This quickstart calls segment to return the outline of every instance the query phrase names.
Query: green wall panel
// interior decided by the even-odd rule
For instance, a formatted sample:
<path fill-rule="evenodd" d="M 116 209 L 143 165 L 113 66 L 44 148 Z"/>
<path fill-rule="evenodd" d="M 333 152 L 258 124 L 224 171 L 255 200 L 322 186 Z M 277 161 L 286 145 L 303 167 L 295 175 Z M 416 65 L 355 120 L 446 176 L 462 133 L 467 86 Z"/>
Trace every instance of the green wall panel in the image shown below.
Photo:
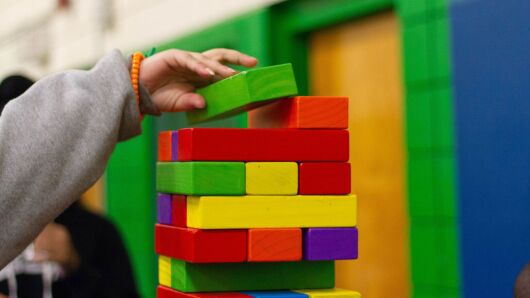
<path fill-rule="evenodd" d="M 406 17 L 421 15 L 426 13 L 428 9 L 428 0 L 405 0 L 403 1 L 398 1 L 398 7 L 399 15 L 403 18 L 408 18 Z"/>
<path fill-rule="evenodd" d="M 404 77 L 407 84 L 428 81 L 431 75 L 430 66 L 430 57 L 428 35 L 428 28 L 427 24 L 419 23 L 402 28 L 403 53 L 404 65 Z"/>
<path fill-rule="evenodd" d="M 118 144 L 110 159 L 106 174 L 106 210 L 108 215 L 117 226 L 123 237 L 132 263 L 138 288 L 143 297 L 154 297 L 153 285 L 156 281 L 156 274 L 150 274 L 156 272 L 155 261 L 155 255 L 153 249 L 153 227 L 155 219 L 154 199 L 153 195 L 154 189 L 154 166 L 152 159 L 154 155 L 153 134 L 153 119 L 149 116 L 144 119 L 142 127 L 143 132 L 140 136 L 125 142 Z"/>
<path fill-rule="evenodd" d="M 457 228 L 454 220 L 436 220 L 426 217 L 411 217 L 411 252 L 414 257 L 411 261 L 412 279 L 414 285 L 413 290 L 413 296 L 418 297 L 424 297 L 422 293 L 431 292 L 428 296 L 437 297 L 452 297 L 459 296 L 460 280 L 458 272 L 454 270 L 458 265 L 459 256 L 457 247 L 454 244 L 457 239 Z M 449 293 L 453 294 L 448 296 Z"/>
<path fill-rule="evenodd" d="M 430 285 L 418 285 L 414 290 L 413 296 L 418 297 L 425 298 L 452 297 L 457 297 L 460 295 L 459 291 L 451 288 L 434 286 Z"/>
<path fill-rule="evenodd" d="M 441 10 L 439 14 L 434 14 L 427 25 L 428 27 L 429 40 L 432 58 L 431 56 L 433 75 L 435 79 L 448 80 L 451 72 L 450 65 L 450 60 L 449 56 L 450 52 L 449 41 L 449 30 L 448 17 L 445 10 Z"/>
<path fill-rule="evenodd" d="M 423 0 L 427 2 L 427 5 L 428 9 L 432 11 L 439 10 L 447 11 L 448 4 L 448 0 Z"/>
<path fill-rule="evenodd" d="M 406 93 L 405 108 L 407 112 L 407 117 L 405 117 L 406 131 L 406 140 L 408 148 L 423 149 L 431 149 L 433 145 L 433 137 L 432 130 L 433 132 L 432 106 L 434 94 L 429 90 L 422 90 L 417 92 L 410 92 Z"/>
<path fill-rule="evenodd" d="M 408 200 L 409 210 L 409 215 L 413 217 L 428 217 L 430 218 L 436 216 L 437 210 L 437 206 L 433 174 L 433 164 L 430 152 L 421 152 L 408 156 L 407 177 Z"/>
<path fill-rule="evenodd" d="M 447 153 L 445 154 L 438 154 L 432 158 L 432 171 L 434 195 L 434 199 L 436 202 L 436 216 L 442 218 L 456 220 L 457 216 L 456 195 L 455 163 L 455 159 L 453 153 Z"/>
<path fill-rule="evenodd" d="M 460 272 L 454 269 L 459 268 L 459 261 L 460 259 L 458 247 L 453 244 L 458 243 L 458 222 L 452 219 L 448 219 L 442 227 L 442 240 L 440 244 L 442 250 L 441 259 L 442 259 L 440 271 L 440 278 L 443 282 L 442 286 L 450 292 L 458 293 L 461 287 L 460 280 Z"/>
<path fill-rule="evenodd" d="M 440 86 L 442 87 L 433 88 L 432 91 L 433 95 L 431 105 L 432 113 L 432 141 L 433 147 L 439 150 L 453 152 L 454 150 L 454 124 L 453 111 L 452 88 L 448 86 Z"/>
<path fill-rule="evenodd" d="M 410 249 L 413 257 L 411 260 L 411 265 L 413 288 L 413 293 L 416 294 L 416 285 L 436 285 L 439 279 L 438 272 L 438 266 L 439 256 L 433 258 L 433 255 L 437 254 L 439 248 L 438 239 L 439 234 L 437 225 L 435 223 L 418 220 L 411 220 Z"/>
<path fill-rule="evenodd" d="M 461 297 L 460 281 L 458 233 L 456 199 L 454 141 L 453 104 L 451 81 L 449 30 L 447 16 L 447 4 L 445 0 L 420 0 L 414 10 L 409 1 L 403 0 L 401 5 L 403 44 L 403 60 L 407 102 L 405 108 L 407 122 L 408 182 L 409 213 L 411 217 L 410 239 L 411 249 L 411 273 L 414 297 Z M 427 109 L 431 109 L 429 115 L 422 115 Z"/>

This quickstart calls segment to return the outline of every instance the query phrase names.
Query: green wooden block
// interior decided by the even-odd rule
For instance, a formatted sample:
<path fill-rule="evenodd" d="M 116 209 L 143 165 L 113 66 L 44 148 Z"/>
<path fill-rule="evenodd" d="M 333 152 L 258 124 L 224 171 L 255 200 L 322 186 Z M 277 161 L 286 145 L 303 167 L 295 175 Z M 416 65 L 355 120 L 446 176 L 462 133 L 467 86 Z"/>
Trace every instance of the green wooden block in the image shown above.
<path fill-rule="evenodd" d="M 297 94 L 297 88 L 292 66 L 291 64 L 283 64 L 267 67 L 259 68 L 243 71 L 238 74 L 215 83 L 204 88 L 198 89 L 197 93 L 203 96 L 206 101 L 206 106 L 204 109 L 187 112 L 187 119 L 189 123 L 197 123 L 231 116 L 251 109 L 267 103 L 271 100 L 283 97 L 291 96 Z"/>
<path fill-rule="evenodd" d="M 447 82 L 446 86 L 436 88 L 431 91 L 433 95 L 431 107 L 432 119 L 432 143 L 434 148 L 439 149 L 453 150 L 455 137 L 454 132 L 455 123 L 454 122 L 454 114 L 452 90 Z"/>
<path fill-rule="evenodd" d="M 408 193 L 409 215 L 415 217 L 434 217 L 436 214 L 436 204 L 434 192 L 432 154 L 429 152 L 425 152 L 421 154 L 409 155 L 407 170 L 408 176 L 407 183 Z"/>
<path fill-rule="evenodd" d="M 426 81 L 430 79 L 429 60 L 429 49 L 427 37 L 427 24 L 423 23 L 420 23 L 409 26 L 405 26 L 402 31 L 404 67 L 404 75 L 406 83 L 417 83 Z"/>
<path fill-rule="evenodd" d="M 158 162 L 156 169 L 156 188 L 157 192 L 193 195 L 245 195 L 245 166 L 243 162 Z"/>
<path fill-rule="evenodd" d="M 334 261 L 269 262 L 259 263 L 227 263 L 207 264 L 189 263 L 171 258 L 171 287 L 179 291 L 188 292 L 231 291 L 254 290 L 306 289 L 321 288 L 334 288 Z"/>
<path fill-rule="evenodd" d="M 433 139 L 432 136 L 432 113 L 431 102 L 434 94 L 428 90 L 423 90 L 421 91 L 411 91 L 407 93 L 405 107 L 406 105 L 406 125 L 407 147 L 410 148 L 417 148 L 428 149 L 432 148 Z"/>

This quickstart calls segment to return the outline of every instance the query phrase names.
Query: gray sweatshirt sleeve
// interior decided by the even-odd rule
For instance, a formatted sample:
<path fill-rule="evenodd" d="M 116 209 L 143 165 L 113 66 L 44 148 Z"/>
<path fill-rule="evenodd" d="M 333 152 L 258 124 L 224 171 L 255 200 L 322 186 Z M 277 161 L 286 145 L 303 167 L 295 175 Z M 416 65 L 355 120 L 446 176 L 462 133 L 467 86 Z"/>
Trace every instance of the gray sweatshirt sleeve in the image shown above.
<path fill-rule="evenodd" d="M 51 221 L 75 200 L 102 175 L 110 155 L 118 141 L 126 140 L 141 133 L 139 111 L 131 84 L 127 62 L 116 49 L 100 60 L 91 71 L 70 71 L 49 76 L 39 81 L 25 93 L 7 105 L 0 118 L 0 269 L 23 250 L 37 235 L 45 225 Z"/>

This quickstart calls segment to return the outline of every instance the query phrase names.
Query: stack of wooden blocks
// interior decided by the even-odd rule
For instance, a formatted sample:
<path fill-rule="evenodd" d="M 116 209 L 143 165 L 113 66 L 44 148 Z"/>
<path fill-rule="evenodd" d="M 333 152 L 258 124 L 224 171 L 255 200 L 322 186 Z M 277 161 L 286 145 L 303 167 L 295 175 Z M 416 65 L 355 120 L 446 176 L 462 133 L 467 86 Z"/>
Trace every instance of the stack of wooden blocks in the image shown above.
<path fill-rule="evenodd" d="M 360 293 L 335 288 L 334 260 L 357 259 L 358 235 L 356 227 L 356 197 L 350 193 L 349 135 L 346 129 L 348 124 L 348 99 L 344 97 L 314 97 L 308 96 L 290 97 L 298 93 L 290 64 L 247 71 L 209 86 L 199 91 L 207 100 L 207 109 L 188 114 L 188 120 L 193 123 L 224 117 L 261 106 L 253 110 L 248 129 L 212 128 L 188 128 L 160 133 L 157 169 L 158 219 L 155 229 L 155 245 L 159 260 L 159 286 L 156 293 L 158 298 L 211 297 L 237 298 L 242 297 L 312 298 L 329 297 L 360 298 Z"/>

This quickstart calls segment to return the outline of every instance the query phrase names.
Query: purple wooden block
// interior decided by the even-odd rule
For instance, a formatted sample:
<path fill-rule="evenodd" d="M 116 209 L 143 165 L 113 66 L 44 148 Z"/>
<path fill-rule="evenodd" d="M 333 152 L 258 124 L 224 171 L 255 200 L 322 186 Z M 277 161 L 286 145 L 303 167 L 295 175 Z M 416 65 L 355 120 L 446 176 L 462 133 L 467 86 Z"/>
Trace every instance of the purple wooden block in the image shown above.
<path fill-rule="evenodd" d="M 178 131 L 173 131 L 171 135 L 172 135 L 171 140 L 171 157 L 172 161 L 177 161 L 178 159 Z"/>
<path fill-rule="evenodd" d="M 358 232 L 357 228 L 311 228 L 307 229 L 304 229 L 303 240 L 303 254 L 305 260 L 334 260 L 357 259 L 358 255 Z"/>
<path fill-rule="evenodd" d="M 172 217 L 172 201 L 171 196 L 172 195 L 168 194 L 159 193 L 157 196 L 157 205 L 158 223 L 164 224 L 171 225 L 172 221 L 171 219 Z"/>

